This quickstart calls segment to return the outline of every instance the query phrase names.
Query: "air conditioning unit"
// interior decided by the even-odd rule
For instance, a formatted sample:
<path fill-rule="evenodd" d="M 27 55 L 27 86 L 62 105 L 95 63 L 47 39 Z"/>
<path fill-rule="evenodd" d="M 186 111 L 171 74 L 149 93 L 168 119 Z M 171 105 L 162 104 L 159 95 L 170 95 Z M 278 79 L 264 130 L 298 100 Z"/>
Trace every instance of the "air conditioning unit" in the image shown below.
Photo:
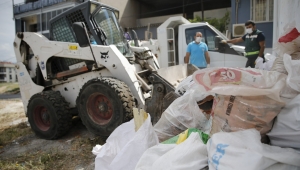
<path fill-rule="evenodd" d="M 233 34 L 233 37 L 242 37 L 246 32 L 246 28 L 244 24 L 233 24 L 233 32 L 232 30 Z"/>

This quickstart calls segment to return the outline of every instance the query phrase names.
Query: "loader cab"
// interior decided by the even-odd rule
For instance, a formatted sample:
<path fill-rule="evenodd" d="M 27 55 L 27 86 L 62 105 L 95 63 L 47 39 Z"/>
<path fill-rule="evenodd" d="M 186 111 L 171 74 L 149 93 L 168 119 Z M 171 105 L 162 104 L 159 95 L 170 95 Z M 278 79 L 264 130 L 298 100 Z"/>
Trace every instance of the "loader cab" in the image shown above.
<path fill-rule="evenodd" d="M 76 22 L 83 22 L 91 39 L 95 42 L 90 44 L 104 45 L 106 46 L 111 45 L 115 45 L 119 50 L 125 57 L 133 55 L 129 48 L 129 45 L 123 35 L 123 31 L 120 26 L 118 20 L 119 15 L 119 11 L 109 6 L 93 1 L 86 1 L 68 10 L 57 16 L 49 21 L 50 25 L 50 40 L 57 41 L 73 43 L 78 43 L 75 33 L 72 26 Z M 93 61 L 85 61 L 78 59 L 64 58 L 53 56 L 48 60 L 47 65 L 47 72 L 51 73 L 50 77 L 54 77 L 57 73 L 66 71 L 70 70 L 70 66 L 80 63 L 84 62 L 90 71 L 92 69 Z M 87 34 L 84 30 L 81 34 Z"/>
<path fill-rule="evenodd" d="M 116 45 L 120 52 L 124 55 L 129 52 L 129 47 L 127 41 L 123 35 L 123 31 L 119 24 L 118 19 L 119 15 L 119 11 L 109 6 L 93 1 L 86 1 L 70 9 L 50 20 L 50 40 L 68 42 L 77 42 L 75 34 L 72 28 L 72 24 L 76 22 L 84 22 L 88 31 L 90 38 L 94 39 L 95 43 L 93 44 L 102 45 Z M 81 33 L 85 35 L 85 32 Z"/>

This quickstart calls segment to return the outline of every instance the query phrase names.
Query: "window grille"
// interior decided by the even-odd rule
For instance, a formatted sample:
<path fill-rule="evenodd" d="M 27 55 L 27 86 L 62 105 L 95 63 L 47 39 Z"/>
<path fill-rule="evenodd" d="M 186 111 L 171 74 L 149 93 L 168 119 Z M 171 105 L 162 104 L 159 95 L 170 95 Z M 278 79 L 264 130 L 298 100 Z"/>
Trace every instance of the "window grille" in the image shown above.
<path fill-rule="evenodd" d="M 252 0 L 252 20 L 257 21 L 273 21 L 273 12 L 274 0 Z"/>

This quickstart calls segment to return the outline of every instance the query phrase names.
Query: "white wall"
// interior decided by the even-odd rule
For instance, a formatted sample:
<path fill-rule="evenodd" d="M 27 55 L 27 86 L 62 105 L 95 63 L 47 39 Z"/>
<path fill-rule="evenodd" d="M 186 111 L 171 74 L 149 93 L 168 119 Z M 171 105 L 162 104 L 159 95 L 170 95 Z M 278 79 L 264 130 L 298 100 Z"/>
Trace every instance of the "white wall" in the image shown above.
<path fill-rule="evenodd" d="M 274 0 L 274 12 L 273 31 L 273 43 L 278 41 L 279 37 L 284 33 L 284 27 L 289 23 L 295 23 L 295 25 L 299 32 L 300 32 L 300 0 Z"/>
<path fill-rule="evenodd" d="M 149 24 L 147 23 L 153 24 L 157 23 L 161 23 L 165 22 L 168 18 L 175 16 L 184 16 L 181 14 L 177 14 L 173 15 L 168 15 L 156 17 L 152 17 L 148 18 L 137 19 L 137 26 L 146 26 Z"/>
<path fill-rule="evenodd" d="M 136 25 L 136 20 L 139 15 L 139 5 L 138 1 L 132 0 L 123 0 L 119 1 L 109 0 L 96 0 L 99 2 L 110 6 L 119 10 L 120 14 L 119 20 L 122 27 L 135 27 Z"/>

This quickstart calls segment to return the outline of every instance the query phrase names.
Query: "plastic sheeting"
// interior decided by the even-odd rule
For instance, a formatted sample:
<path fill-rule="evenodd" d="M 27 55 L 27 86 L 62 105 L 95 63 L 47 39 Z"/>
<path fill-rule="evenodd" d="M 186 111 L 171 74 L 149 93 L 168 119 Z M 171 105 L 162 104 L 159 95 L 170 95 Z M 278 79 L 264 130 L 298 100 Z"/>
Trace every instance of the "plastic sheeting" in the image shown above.
<path fill-rule="evenodd" d="M 270 169 L 274 170 L 291 169 L 300 169 L 300 153 L 293 149 L 281 148 L 280 147 L 267 145 L 260 142 L 260 135 L 258 131 L 254 129 L 249 129 L 249 130 L 227 133 L 223 132 L 214 134 L 207 144 L 209 164 L 209 170 L 215 170 L 219 169 L 224 170 L 241 169 L 245 170 Z"/>
<path fill-rule="evenodd" d="M 280 113 L 277 117 L 274 123 L 274 125 L 270 133 L 268 133 L 271 143 L 271 145 L 274 145 L 282 147 L 290 147 L 296 149 L 300 151 L 300 99 L 300 95 L 299 95 L 287 103 L 285 107 Z"/>
<path fill-rule="evenodd" d="M 157 144 L 158 144 L 158 139 L 155 133 L 152 125 L 150 120 L 151 119 L 149 114 L 148 117 L 136 133 L 135 130 L 134 118 L 129 122 L 124 123 L 118 127 L 113 132 L 109 137 L 106 142 L 103 146 L 98 145 L 94 147 L 92 152 L 97 156 L 95 159 L 95 170 L 133 170 L 143 153 L 149 148 Z"/>
<path fill-rule="evenodd" d="M 173 170 L 198 170 L 203 168 L 207 166 L 207 150 L 205 145 L 200 138 L 198 133 L 193 132 L 186 140 L 178 145 L 174 144 L 160 144 L 153 147 L 149 149 L 143 154 L 136 167 L 135 170 L 168 170 L 166 169 Z"/>
<path fill-rule="evenodd" d="M 209 133 L 211 125 L 211 119 L 208 119 L 204 113 L 200 109 L 197 102 L 203 100 L 208 96 L 214 94 L 207 92 L 201 92 L 193 90 L 189 90 L 186 94 L 176 99 L 163 113 L 159 121 L 155 124 L 154 128 L 158 136 L 160 142 L 164 141 L 170 138 L 175 136 L 189 128 L 197 128 L 206 133 Z"/>

